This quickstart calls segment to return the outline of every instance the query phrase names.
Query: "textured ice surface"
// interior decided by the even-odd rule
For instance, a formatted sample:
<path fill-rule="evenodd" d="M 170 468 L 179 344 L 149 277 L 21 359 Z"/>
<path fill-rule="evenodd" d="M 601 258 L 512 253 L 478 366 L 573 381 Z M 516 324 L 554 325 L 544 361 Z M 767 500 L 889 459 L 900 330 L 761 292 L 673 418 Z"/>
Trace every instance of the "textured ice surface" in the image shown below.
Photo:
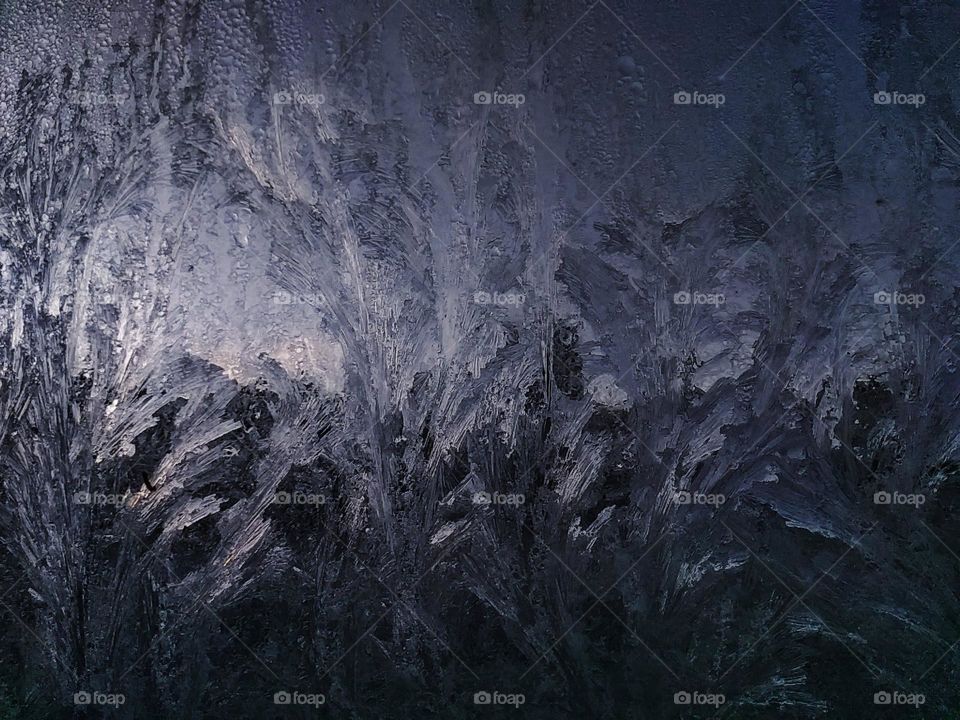
<path fill-rule="evenodd" d="M 0 1 L 0 718 L 100 717 L 603 718 L 875 718 L 890 712 L 945 719 L 958 708 L 960 538 L 958 534 L 958 239 L 960 14 L 951 2 L 503 2 L 31 2 Z"/>

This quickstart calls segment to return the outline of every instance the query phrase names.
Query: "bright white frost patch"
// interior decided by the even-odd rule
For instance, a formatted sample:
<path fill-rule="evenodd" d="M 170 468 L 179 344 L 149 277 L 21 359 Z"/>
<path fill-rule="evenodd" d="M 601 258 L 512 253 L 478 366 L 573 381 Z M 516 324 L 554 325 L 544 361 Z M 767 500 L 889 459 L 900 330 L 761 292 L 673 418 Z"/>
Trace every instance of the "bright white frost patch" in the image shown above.
<path fill-rule="evenodd" d="M 595 403 L 616 409 L 627 409 L 630 404 L 629 397 L 626 392 L 617 385 L 616 380 L 611 374 L 602 374 L 593 379 L 589 384 L 587 390 Z"/>

